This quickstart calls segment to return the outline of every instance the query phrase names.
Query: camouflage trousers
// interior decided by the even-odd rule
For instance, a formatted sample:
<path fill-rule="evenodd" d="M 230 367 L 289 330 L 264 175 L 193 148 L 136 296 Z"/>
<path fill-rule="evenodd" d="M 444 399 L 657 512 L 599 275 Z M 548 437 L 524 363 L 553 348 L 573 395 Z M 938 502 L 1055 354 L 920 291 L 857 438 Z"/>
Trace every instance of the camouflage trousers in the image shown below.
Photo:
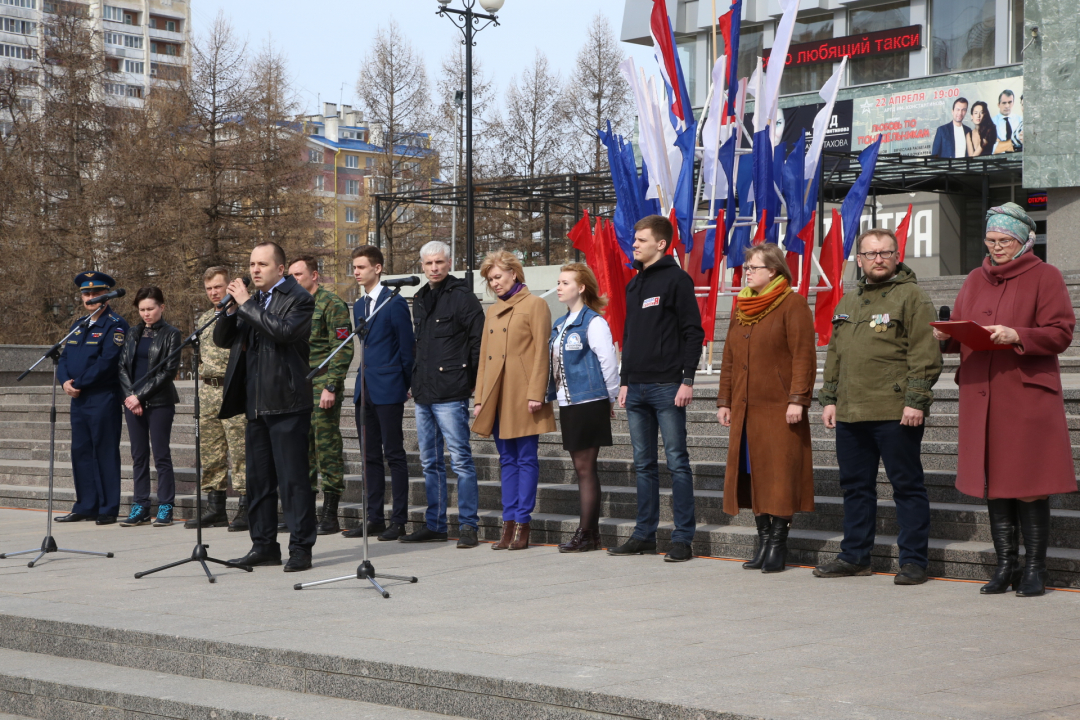
<path fill-rule="evenodd" d="M 221 409 L 223 389 L 200 384 L 199 390 L 200 408 L 200 446 L 202 469 L 201 490 L 205 492 L 226 490 L 228 486 L 228 475 L 231 470 L 232 488 L 241 495 L 246 492 L 245 432 L 247 421 L 242 414 L 226 420 L 221 420 L 217 416 Z"/>
<path fill-rule="evenodd" d="M 322 477 L 322 492 L 340 495 L 344 493 L 344 483 L 343 442 L 340 427 L 340 418 L 344 393 L 339 391 L 336 395 L 334 407 L 325 410 L 318 406 L 321 396 L 321 390 L 315 390 L 314 403 L 309 434 L 309 454 L 310 480 L 313 491 L 318 492 L 320 473 Z"/>

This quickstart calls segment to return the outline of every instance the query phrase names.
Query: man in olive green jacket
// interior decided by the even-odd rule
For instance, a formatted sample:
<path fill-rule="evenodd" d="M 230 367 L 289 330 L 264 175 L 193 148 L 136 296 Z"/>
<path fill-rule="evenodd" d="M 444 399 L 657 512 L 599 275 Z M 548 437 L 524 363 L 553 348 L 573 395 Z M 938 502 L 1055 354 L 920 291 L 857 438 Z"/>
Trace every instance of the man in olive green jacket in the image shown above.
<path fill-rule="evenodd" d="M 836 429 L 836 451 L 844 500 L 844 537 L 838 558 L 815 569 L 816 577 L 870 576 L 871 556 L 875 541 L 877 498 L 876 486 L 879 461 L 883 463 L 892 487 L 897 516 L 900 571 L 893 581 L 902 586 L 926 582 L 930 512 L 920 455 L 925 419 L 933 400 L 932 389 L 942 370 L 941 352 L 929 323 L 935 320 L 935 309 L 910 268 L 899 262 L 895 235 L 887 229 L 871 229 L 856 239 L 857 258 L 865 276 L 836 306 L 820 397 L 825 427 Z"/>

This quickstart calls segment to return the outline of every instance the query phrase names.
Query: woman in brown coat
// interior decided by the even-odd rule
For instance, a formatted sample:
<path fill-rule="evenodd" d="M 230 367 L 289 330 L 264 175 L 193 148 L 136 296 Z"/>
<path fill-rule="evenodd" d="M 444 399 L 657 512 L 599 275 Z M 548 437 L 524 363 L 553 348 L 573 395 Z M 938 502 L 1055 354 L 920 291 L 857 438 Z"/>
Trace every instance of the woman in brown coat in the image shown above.
<path fill-rule="evenodd" d="M 497 300 L 488 310 L 485 322 L 476 384 L 473 431 L 482 436 L 493 435 L 500 455 L 503 525 L 501 539 L 492 549 L 520 550 L 529 547 L 531 513 L 534 509 L 539 476 L 538 450 L 540 433 L 556 431 L 553 407 L 545 401 L 549 369 L 548 341 L 551 331 L 550 309 L 544 300 L 531 294 L 525 285 L 523 268 L 516 256 L 506 251 L 497 251 L 484 258 L 480 271 Z"/>
<path fill-rule="evenodd" d="M 773 243 L 748 249 L 743 267 L 744 288 L 739 295 L 735 312 L 725 341 L 717 401 L 719 422 L 730 429 L 724 493 L 724 512 L 735 516 L 741 508 L 751 508 L 756 516 L 758 543 L 754 556 L 742 567 L 769 573 L 785 570 L 788 532 L 793 513 L 814 511 L 814 495 L 811 438 L 806 408 L 810 407 L 816 372 L 813 319 L 805 298 L 791 291 L 791 274 L 782 251 Z"/>
<path fill-rule="evenodd" d="M 962 360 L 955 380 L 959 386 L 959 437 L 956 489 L 972 497 L 985 497 L 999 566 L 990 581 L 981 588 L 982 594 L 1002 594 L 1012 587 L 1018 596 L 1044 595 L 1050 515 L 1049 494 L 1076 492 L 1077 486 L 1057 355 L 1070 346 L 1076 321 L 1070 296 L 1060 271 L 1030 252 L 1035 240 L 1034 222 L 1018 205 L 1008 203 L 988 211 L 985 241 L 990 255 L 967 277 L 957 297 L 951 320 L 971 320 L 986 327 L 1000 351 L 975 351 L 936 329 L 935 337 L 948 341 L 944 352 L 959 352 Z M 1021 570 L 1018 554 L 1021 529 L 1025 548 L 1025 565 Z"/>

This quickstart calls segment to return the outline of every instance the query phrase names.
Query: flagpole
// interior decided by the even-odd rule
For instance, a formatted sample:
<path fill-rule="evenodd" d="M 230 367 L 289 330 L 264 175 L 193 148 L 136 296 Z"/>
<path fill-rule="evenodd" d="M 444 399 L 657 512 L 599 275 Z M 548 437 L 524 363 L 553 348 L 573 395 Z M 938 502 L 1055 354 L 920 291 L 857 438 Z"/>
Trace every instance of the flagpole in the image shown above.
<path fill-rule="evenodd" d="M 717 51 L 717 23 L 716 4 L 715 0 L 712 0 L 712 23 L 711 21 L 712 29 L 712 59 L 714 66 L 718 58 Z"/>

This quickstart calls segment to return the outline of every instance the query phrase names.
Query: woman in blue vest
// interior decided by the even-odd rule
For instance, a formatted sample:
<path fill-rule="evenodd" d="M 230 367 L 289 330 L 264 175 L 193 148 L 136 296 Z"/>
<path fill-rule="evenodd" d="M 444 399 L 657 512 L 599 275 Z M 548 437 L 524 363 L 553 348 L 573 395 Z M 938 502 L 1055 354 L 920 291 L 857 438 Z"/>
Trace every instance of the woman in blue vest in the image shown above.
<path fill-rule="evenodd" d="M 572 538 L 559 546 L 559 552 L 582 552 L 601 549 L 599 528 L 600 490 L 597 461 L 600 448 L 612 445 L 611 421 L 619 390 L 619 376 L 615 349 L 608 324 L 600 314 L 608 300 L 600 296 L 596 277 L 587 265 L 578 262 L 562 266 L 557 286 L 558 299 L 567 306 L 569 312 L 554 324 L 549 345 L 551 357 L 547 401 L 558 400 L 564 449 L 570 453 L 577 473 L 581 508 L 579 526 Z"/>

